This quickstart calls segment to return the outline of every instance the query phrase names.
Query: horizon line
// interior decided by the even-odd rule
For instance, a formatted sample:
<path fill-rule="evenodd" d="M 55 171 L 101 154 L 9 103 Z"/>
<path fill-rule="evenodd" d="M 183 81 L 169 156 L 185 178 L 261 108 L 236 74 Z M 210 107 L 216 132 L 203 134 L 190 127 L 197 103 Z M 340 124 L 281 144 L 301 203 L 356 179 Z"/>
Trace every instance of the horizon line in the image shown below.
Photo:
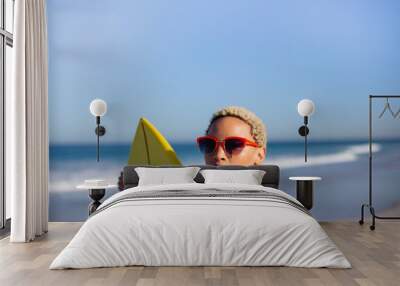
<path fill-rule="evenodd" d="M 356 138 L 354 139 L 317 139 L 308 141 L 308 144 L 329 143 L 343 143 L 360 142 L 365 141 L 365 144 L 369 142 L 368 138 Z M 56 142 L 49 142 L 49 146 L 53 145 L 78 145 L 82 146 L 87 145 L 96 145 L 96 142 Z M 268 141 L 266 142 L 272 144 L 283 143 L 303 143 L 303 139 L 299 138 L 301 139 L 275 140 Z M 398 138 L 375 138 L 372 142 L 395 142 L 400 141 L 400 137 Z M 131 145 L 133 142 L 104 142 L 100 144 L 101 146 L 118 145 Z M 186 140 L 188 141 L 182 140 L 178 140 L 176 141 L 168 141 L 172 145 L 186 144 L 190 143 L 194 145 L 197 143 L 192 141 Z"/>

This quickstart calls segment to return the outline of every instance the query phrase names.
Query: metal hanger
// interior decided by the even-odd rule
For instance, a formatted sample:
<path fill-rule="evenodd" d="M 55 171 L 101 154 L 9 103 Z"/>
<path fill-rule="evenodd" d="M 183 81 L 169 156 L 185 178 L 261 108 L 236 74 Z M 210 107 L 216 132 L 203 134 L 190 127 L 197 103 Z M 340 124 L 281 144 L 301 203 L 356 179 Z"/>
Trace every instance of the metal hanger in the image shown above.
<path fill-rule="evenodd" d="M 379 116 L 380 119 L 383 116 L 387 109 L 389 110 L 392 116 L 393 117 L 395 118 L 400 112 L 400 108 L 396 113 L 396 115 L 393 111 L 390 106 L 390 104 L 388 98 L 386 98 L 386 102 L 383 110 Z"/>
<path fill-rule="evenodd" d="M 400 107 L 399 110 L 395 113 L 394 117 L 396 118 L 400 113 Z M 399 117 L 400 119 L 400 116 Z"/>

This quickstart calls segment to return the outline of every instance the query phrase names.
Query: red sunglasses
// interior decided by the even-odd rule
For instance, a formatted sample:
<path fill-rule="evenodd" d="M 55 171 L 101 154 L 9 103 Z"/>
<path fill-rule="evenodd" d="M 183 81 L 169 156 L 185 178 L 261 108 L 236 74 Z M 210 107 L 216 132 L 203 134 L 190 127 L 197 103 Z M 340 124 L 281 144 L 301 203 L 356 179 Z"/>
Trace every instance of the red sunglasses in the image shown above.
<path fill-rule="evenodd" d="M 219 144 L 226 153 L 231 155 L 240 153 L 245 146 L 259 147 L 257 143 L 242 137 L 231 136 L 227 137 L 222 140 L 218 140 L 218 139 L 212 136 L 202 136 L 197 138 L 197 143 L 201 152 L 205 154 L 209 154 L 215 152 L 218 148 Z"/>

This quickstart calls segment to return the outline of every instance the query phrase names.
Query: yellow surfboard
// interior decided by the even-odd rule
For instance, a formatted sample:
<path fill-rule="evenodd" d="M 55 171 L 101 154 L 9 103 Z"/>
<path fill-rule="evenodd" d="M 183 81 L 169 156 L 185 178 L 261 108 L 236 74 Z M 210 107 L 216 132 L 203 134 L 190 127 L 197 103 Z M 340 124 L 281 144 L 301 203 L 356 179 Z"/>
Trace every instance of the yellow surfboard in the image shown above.
<path fill-rule="evenodd" d="M 162 134 L 145 118 L 141 117 L 139 121 L 131 147 L 128 159 L 128 165 L 182 165 L 175 152 L 172 147 Z"/>

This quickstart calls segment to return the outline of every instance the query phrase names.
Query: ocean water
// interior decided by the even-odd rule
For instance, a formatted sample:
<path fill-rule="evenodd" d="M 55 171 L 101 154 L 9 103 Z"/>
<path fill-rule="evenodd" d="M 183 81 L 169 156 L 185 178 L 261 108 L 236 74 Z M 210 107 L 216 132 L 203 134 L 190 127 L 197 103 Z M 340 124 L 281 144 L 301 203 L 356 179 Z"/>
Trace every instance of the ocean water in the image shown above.
<path fill-rule="evenodd" d="M 361 204 L 368 201 L 368 143 L 364 141 L 349 141 L 345 142 L 310 142 L 308 149 L 308 162 L 304 163 L 304 145 L 300 142 L 272 142 L 268 144 L 267 156 L 265 164 L 277 164 L 281 169 L 280 189 L 295 196 L 295 182 L 288 180 L 289 176 L 319 176 L 323 179 L 315 183 L 314 190 L 314 207 L 311 212 L 319 220 L 329 221 L 336 220 L 355 220 L 359 218 Z M 87 207 L 90 202 L 87 191 L 75 189 L 77 185 L 82 183 L 86 179 L 105 179 L 111 184 L 116 184 L 122 168 L 126 165 L 129 151 L 129 144 L 101 145 L 100 163 L 96 161 L 96 145 L 70 145 L 51 145 L 49 150 L 50 162 L 50 208 L 49 217 L 50 221 L 84 221 L 87 217 Z M 400 201 L 400 141 L 375 141 L 373 147 L 374 156 L 373 163 L 373 169 L 374 205 L 378 211 L 389 208 Z M 204 163 L 204 159 L 194 143 L 171 143 L 184 165 Z M 112 188 L 107 191 L 106 197 L 118 192 L 117 188 Z"/>

